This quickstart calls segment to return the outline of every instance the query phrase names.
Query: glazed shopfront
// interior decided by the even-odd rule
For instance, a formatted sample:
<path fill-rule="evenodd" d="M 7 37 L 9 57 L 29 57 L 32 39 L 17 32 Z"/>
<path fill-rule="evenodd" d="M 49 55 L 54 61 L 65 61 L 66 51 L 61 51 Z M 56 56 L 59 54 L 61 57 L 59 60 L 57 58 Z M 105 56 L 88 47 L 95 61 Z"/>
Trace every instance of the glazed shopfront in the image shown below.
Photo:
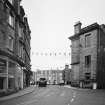
<path fill-rule="evenodd" d="M 21 68 L 21 66 L 18 66 L 20 65 L 9 58 L 7 57 L 0 57 L 0 91 L 5 91 L 9 89 L 11 89 L 11 90 L 23 88 L 23 72 Z"/>

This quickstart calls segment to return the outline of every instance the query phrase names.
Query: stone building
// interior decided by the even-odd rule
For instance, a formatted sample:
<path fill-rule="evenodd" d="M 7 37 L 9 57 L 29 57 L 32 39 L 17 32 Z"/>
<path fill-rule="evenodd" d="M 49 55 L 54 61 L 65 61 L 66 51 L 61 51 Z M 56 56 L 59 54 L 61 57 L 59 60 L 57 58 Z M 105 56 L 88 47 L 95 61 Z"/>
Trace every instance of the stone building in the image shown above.
<path fill-rule="evenodd" d="M 47 79 L 47 83 L 50 84 L 59 84 L 62 79 L 62 70 L 54 70 L 50 69 L 52 70 L 37 70 L 37 80 L 38 82 L 39 78 L 43 77 Z"/>
<path fill-rule="evenodd" d="M 71 78 L 71 73 L 70 75 L 71 69 L 70 70 L 69 65 L 65 65 L 65 67 L 63 71 L 62 72 L 62 76 L 64 77 L 62 77 L 65 83 L 66 84 L 70 84 Z"/>
<path fill-rule="evenodd" d="M 32 74 L 30 84 L 35 85 L 37 81 L 37 72 L 36 71 L 32 71 Z"/>
<path fill-rule="evenodd" d="M 8 89 L 15 90 L 24 88 L 24 87 L 29 85 L 29 81 L 31 73 L 30 58 L 30 38 L 31 40 L 30 33 L 31 33 L 29 27 L 27 19 L 27 17 L 25 17 L 25 13 L 23 7 L 21 6 L 20 5 L 21 0 L 0 0 L 0 91 L 7 91 Z"/>
<path fill-rule="evenodd" d="M 77 22 L 74 26 L 74 35 L 68 38 L 70 39 L 72 44 L 71 47 L 71 65 L 72 69 L 71 74 L 72 78 L 71 79 L 72 85 L 76 85 L 81 87 L 98 88 L 105 88 L 105 25 L 100 25 L 96 23 L 95 23 L 83 28 L 81 28 L 81 22 Z"/>

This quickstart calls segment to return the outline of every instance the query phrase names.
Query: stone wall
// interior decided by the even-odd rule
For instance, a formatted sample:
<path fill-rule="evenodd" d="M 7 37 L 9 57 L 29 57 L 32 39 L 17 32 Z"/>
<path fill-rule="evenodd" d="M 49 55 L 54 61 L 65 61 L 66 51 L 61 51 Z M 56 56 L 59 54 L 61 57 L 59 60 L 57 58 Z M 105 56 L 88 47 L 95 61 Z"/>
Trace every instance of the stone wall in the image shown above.
<path fill-rule="evenodd" d="M 96 67 L 97 63 L 97 33 L 98 35 L 97 30 L 93 30 L 93 31 L 86 33 L 80 36 L 81 49 L 80 52 L 80 79 L 85 79 L 85 74 L 86 72 L 90 72 L 91 74 L 91 79 L 96 78 L 93 76 L 96 76 L 96 72 L 97 68 L 96 69 L 97 65 Z M 89 56 L 87 55 L 91 55 L 91 64 L 90 69 L 87 70 L 85 66 L 85 56 Z M 90 41 L 91 39 L 90 44 L 91 42 L 90 47 L 85 47 L 85 35 L 88 35 L 86 34 L 90 34 Z"/>

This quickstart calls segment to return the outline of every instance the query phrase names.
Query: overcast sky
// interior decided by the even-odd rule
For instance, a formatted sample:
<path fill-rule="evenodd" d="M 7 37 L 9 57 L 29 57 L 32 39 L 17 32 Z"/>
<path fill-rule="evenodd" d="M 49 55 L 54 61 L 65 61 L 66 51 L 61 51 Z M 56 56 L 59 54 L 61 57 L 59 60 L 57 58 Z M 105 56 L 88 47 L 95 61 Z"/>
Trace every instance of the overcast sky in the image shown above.
<path fill-rule="evenodd" d="M 84 27 L 91 24 L 95 22 L 97 22 L 100 24 L 105 24 L 105 11 L 104 13 L 105 7 L 105 0 L 22 0 L 22 4 L 25 10 L 26 14 L 26 15 L 28 18 L 29 23 L 31 31 L 31 58 L 32 70 L 41 69 L 55 68 L 59 67 L 58 68 L 64 67 L 65 64 L 70 64 L 70 56 L 68 55 L 65 56 L 64 54 L 66 51 L 67 55 L 70 51 L 70 39 L 69 41 L 68 37 L 74 34 L 74 26 L 75 22 L 80 21 L 82 22 L 82 27 Z M 43 54 L 48 53 L 46 54 L 53 53 L 51 54 L 56 53 L 59 55 L 53 56 L 55 55 L 51 56 L 47 55 L 48 56 L 42 55 L 41 56 L 41 52 Z M 36 55 L 37 52 L 40 55 Z M 60 51 L 61 55 L 58 54 Z"/>

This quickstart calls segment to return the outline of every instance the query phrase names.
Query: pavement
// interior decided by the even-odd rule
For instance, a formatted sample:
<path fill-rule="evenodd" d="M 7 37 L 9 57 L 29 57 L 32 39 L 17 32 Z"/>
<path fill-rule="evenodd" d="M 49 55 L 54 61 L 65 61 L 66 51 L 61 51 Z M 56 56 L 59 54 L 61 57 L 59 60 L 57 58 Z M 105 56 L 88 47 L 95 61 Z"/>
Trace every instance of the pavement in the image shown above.
<path fill-rule="evenodd" d="M 16 93 L 11 94 L 11 95 L 0 97 L 0 101 L 3 101 L 8 100 L 14 98 L 19 97 L 32 92 L 35 90 L 36 86 L 35 85 L 31 85 L 31 86 L 19 91 Z"/>
<path fill-rule="evenodd" d="M 78 90 L 95 90 L 93 89 L 85 88 L 73 87 L 69 85 L 65 85 L 64 87 L 65 87 Z"/>

